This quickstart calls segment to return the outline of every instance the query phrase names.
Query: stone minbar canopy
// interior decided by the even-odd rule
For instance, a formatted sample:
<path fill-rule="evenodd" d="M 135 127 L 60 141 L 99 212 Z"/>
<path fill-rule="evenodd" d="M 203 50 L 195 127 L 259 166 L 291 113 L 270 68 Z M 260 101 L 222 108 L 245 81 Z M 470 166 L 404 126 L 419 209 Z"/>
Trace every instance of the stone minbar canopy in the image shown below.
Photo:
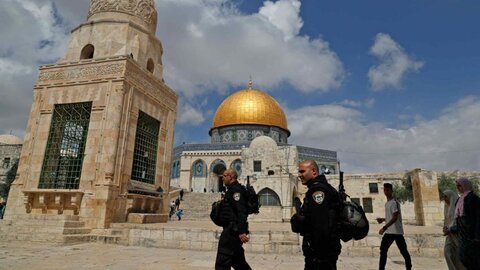
<path fill-rule="evenodd" d="M 16 178 L 11 188 L 5 219 L 9 220 L 12 227 L 21 230 L 21 224 L 30 224 L 49 237 L 47 226 L 53 226 L 51 220 L 78 220 L 91 229 L 108 228 L 112 222 L 125 222 L 140 214 L 156 215 L 155 221 L 164 221 L 168 220 L 169 182 L 174 129 L 178 95 L 163 82 L 161 60 L 162 50 L 160 41 L 155 37 L 156 16 L 153 1 L 137 0 L 108 1 L 92 0 L 88 21 L 73 30 L 69 47 L 65 56 L 55 64 L 41 66 L 38 79 L 33 92 L 33 100 Z"/>

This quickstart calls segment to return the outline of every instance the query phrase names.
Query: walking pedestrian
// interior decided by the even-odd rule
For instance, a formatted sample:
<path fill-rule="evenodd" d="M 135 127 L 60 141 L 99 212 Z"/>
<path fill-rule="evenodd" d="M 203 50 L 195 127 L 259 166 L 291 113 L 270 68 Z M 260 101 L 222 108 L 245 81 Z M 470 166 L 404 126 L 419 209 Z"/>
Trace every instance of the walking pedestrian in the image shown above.
<path fill-rule="evenodd" d="M 444 221 L 443 234 L 446 236 L 444 248 L 444 256 L 448 266 L 449 270 L 464 270 L 466 269 L 460 259 L 459 254 L 460 239 L 458 234 L 449 231 L 449 228 L 453 227 L 455 223 L 455 206 L 457 201 L 459 197 L 457 193 L 451 190 L 446 190 L 443 192 L 444 208 Z"/>
<path fill-rule="evenodd" d="M 460 237 L 460 244 L 459 253 L 460 259 L 465 267 L 469 270 L 476 270 L 480 269 L 480 198 L 473 191 L 473 186 L 471 181 L 465 177 L 461 177 L 456 180 L 456 185 L 457 189 L 460 194 L 460 197 L 457 202 L 455 210 L 455 218 L 456 226 L 451 227 L 450 231 L 454 233 L 458 233 Z"/>
<path fill-rule="evenodd" d="M 291 223 L 293 231 L 299 233 L 303 236 L 302 250 L 305 257 L 305 270 L 315 270 L 319 269 L 326 270 L 337 270 L 336 266 L 338 257 L 341 252 L 340 238 L 338 234 L 336 225 L 337 217 L 337 211 L 334 210 L 340 195 L 327 181 L 325 175 L 319 173 L 319 169 L 317 163 L 312 160 L 307 160 L 299 163 L 298 176 L 302 183 L 308 187 L 304 200 L 299 212 L 292 216 Z M 300 200 L 296 198 L 296 204 L 301 204 Z"/>
<path fill-rule="evenodd" d="M 222 179 L 223 183 L 227 186 L 227 190 L 221 202 L 223 229 L 219 240 L 215 266 L 215 270 L 228 270 L 232 268 L 240 270 L 252 270 L 246 260 L 244 250 L 242 246 L 245 243 L 249 242 L 249 235 L 247 217 L 248 217 L 246 195 L 246 190 L 237 180 L 238 175 L 235 170 L 228 169 L 224 171 Z"/>
<path fill-rule="evenodd" d="M 377 223 L 387 222 L 380 230 L 378 234 L 383 235 L 380 248 L 380 254 L 379 269 L 384 270 L 387 260 L 387 256 L 388 250 L 393 242 L 395 242 L 405 260 L 405 265 L 407 270 L 412 269 L 411 258 L 407 248 L 407 245 L 405 241 L 402 220 L 401 209 L 399 203 L 393 196 L 393 186 L 389 183 L 384 183 L 384 193 L 387 199 L 385 206 L 385 218 L 377 218 Z"/>

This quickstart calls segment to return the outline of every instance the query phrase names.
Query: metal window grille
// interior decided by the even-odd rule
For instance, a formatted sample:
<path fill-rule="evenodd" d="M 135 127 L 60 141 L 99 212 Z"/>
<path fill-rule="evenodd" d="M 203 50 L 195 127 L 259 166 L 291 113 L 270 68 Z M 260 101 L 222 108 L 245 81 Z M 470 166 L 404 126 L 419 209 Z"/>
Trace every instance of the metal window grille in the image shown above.
<path fill-rule="evenodd" d="M 373 207 L 372 198 L 362 198 L 363 206 L 365 213 L 373 213 Z"/>
<path fill-rule="evenodd" d="M 268 206 L 280 206 L 280 200 L 278 196 L 273 190 L 267 188 L 259 192 L 260 202 L 261 205 Z"/>
<path fill-rule="evenodd" d="M 369 192 L 372 193 L 378 193 L 378 183 L 369 183 Z"/>
<path fill-rule="evenodd" d="M 39 184 L 39 188 L 52 189 L 78 189 L 79 186 L 86 140 L 87 136 L 92 104 L 90 101 L 83 103 L 59 104 L 55 105 L 46 148 Z"/>
<path fill-rule="evenodd" d="M 137 125 L 135 143 L 132 172 L 132 179 L 146 183 L 153 184 L 155 183 L 156 162 L 157 156 L 157 150 L 159 134 L 160 122 L 148 115 L 140 111 Z"/>

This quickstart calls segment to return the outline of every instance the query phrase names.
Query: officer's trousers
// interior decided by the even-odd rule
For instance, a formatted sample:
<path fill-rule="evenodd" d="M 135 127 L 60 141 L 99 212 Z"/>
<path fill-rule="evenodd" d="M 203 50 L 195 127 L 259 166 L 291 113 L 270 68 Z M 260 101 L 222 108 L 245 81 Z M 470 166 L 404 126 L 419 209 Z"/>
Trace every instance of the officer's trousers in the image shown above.
<path fill-rule="evenodd" d="M 335 270 L 337 269 L 336 265 L 338 257 L 336 258 L 326 259 L 322 260 L 315 258 L 305 257 L 305 270 Z"/>
<path fill-rule="evenodd" d="M 252 270 L 246 261 L 243 247 L 241 242 L 237 234 L 232 234 L 230 229 L 224 228 L 221 234 L 219 241 L 217 254 L 215 266 L 215 270 L 230 270 L 232 267 L 237 270 Z"/>

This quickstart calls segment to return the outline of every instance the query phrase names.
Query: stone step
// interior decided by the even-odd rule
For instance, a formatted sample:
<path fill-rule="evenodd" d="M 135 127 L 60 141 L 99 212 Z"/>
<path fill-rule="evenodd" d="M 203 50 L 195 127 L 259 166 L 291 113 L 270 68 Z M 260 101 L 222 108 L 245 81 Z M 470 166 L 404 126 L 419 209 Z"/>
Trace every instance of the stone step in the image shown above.
<path fill-rule="evenodd" d="M 66 244 L 78 243 L 87 242 L 96 242 L 108 244 L 126 244 L 122 240 L 122 236 L 104 235 L 84 234 L 85 235 L 73 234 L 71 235 L 64 235 L 64 239 L 63 243 Z"/>
<path fill-rule="evenodd" d="M 184 195 L 184 200 L 180 204 L 180 209 L 183 209 L 184 213 L 184 217 L 181 219 L 190 220 L 209 220 L 209 216 L 211 208 L 212 203 L 220 199 L 220 193 L 188 193 Z"/>
<path fill-rule="evenodd" d="M 128 230 L 122 229 L 110 229 L 110 235 L 115 236 L 127 236 L 128 234 Z"/>
<path fill-rule="evenodd" d="M 31 214 L 27 216 L 29 220 L 41 220 L 54 221 L 52 220 L 59 221 L 79 221 L 79 216 L 75 215 L 63 215 L 43 214 Z M 23 218 L 23 216 L 20 216 L 20 218 Z"/>
<path fill-rule="evenodd" d="M 64 226 L 66 228 L 80 228 L 85 226 L 85 222 L 81 221 L 65 221 Z"/>
<path fill-rule="evenodd" d="M 85 234 L 89 234 L 91 231 L 91 229 L 83 227 L 76 227 L 72 228 L 64 228 L 63 233 L 65 235 L 74 235 Z"/>

